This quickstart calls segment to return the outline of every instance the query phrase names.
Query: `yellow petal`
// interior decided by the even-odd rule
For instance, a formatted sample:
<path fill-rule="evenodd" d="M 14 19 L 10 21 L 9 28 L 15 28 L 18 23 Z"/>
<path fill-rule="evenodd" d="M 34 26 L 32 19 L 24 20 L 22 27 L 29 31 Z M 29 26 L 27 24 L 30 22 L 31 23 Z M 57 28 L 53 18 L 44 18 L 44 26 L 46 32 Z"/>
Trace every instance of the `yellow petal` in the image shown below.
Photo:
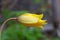
<path fill-rule="evenodd" d="M 42 26 L 43 25 L 47 24 L 46 20 L 39 20 L 39 22 Z"/>
<path fill-rule="evenodd" d="M 23 15 L 18 17 L 18 21 L 24 23 L 37 23 L 39 19 L 32 16 L 28 14 L 29 15 Z"/>
<path fill-rule="evenodd" d="M 43 14 L 40 14 L 39 17 L 41 20 L 43 18 Z"/>
<path fill-rule="evenodd" d="M 30 15 L 37 18 L 40 16 L 36 14 L 28 14 Z"/>

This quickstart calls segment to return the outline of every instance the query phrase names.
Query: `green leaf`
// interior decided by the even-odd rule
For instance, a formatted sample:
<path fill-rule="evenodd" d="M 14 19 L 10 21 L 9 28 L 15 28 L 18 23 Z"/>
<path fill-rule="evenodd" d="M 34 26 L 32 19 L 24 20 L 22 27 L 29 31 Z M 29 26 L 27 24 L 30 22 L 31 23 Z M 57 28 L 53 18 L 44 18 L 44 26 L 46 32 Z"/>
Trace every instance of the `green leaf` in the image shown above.
<path fill-rule="evenodd" d="M 14 10 L 15 16 L 19 16 L 26 13 L 29 13 L 29 11 L 17 11 L 15 12 Z"/>

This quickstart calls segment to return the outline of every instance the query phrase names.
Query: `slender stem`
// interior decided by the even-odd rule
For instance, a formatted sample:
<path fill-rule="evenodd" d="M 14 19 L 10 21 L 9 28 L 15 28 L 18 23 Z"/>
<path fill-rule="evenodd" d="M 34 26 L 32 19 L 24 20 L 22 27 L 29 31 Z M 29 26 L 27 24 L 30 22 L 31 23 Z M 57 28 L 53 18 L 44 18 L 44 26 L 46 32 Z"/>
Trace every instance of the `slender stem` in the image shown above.
<path fill-rule="evenodd" d="M 5 20 L 1 26 L 0 31 L 0 36 L 2 34 L 4 27 L 7 22 L 11 20 L 16 20 L 18 18 L 10 18 L 6 20 Z"/>

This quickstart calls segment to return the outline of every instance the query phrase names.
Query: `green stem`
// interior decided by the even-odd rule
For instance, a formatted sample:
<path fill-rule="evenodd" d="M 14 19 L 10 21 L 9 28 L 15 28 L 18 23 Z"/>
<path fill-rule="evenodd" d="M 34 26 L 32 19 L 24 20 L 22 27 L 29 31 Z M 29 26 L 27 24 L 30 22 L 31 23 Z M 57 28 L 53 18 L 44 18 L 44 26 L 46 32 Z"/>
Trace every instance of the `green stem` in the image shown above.
<path fill-rule="evenodd" d="M 11 20 L 16 20 L 18 18 L 10 18 L 6 20 L 5 20 L 1 26 L 0 31 L 0 38 L 1 40 L 1 35 L 5 26 L 6 23 Z"/>

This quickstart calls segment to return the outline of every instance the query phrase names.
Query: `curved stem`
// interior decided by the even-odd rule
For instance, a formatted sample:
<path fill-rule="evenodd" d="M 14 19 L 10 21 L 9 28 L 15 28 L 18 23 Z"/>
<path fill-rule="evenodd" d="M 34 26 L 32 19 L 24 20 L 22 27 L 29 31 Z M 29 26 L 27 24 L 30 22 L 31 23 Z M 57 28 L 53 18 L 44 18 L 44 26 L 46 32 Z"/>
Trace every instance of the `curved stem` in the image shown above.
<path fill-rule="evenodd" d="M 0 31 L 0 36 L 2 34 L 4 27 L 7 22 L 11 20 L 16 20 L 18 18 L 10 18 L 6 20 L 6 22 L 5 20 L 1 26 Z"/>

